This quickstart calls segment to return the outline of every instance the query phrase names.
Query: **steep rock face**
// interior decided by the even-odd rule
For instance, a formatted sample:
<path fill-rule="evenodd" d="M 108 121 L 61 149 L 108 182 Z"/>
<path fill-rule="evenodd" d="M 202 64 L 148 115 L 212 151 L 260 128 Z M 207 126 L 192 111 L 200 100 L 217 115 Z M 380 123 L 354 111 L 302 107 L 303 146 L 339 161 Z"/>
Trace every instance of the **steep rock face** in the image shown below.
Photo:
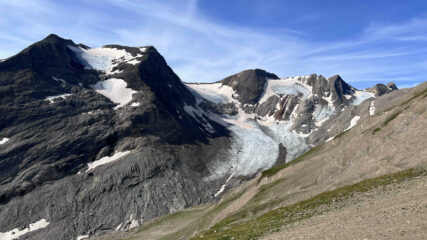
<path fill-rule="evenodd" d="M 219 82 L 223 84 L 232 87 L 236 94 L 236 98 L 243 104 L 255 104 L 260 98 L 264 88 L 267 79 L 279 79 L 275 74 L 269 73 L 263 70 L 259 69 L 249 70 L 243 71 L 239 73 L 228 77 Z"/>
<path fill-rule="evenodd" d="M 209 110 L 203 111 L 196 105 L 196 99 L 153 47 L 134 48 L 112 45 L 94 49 L 61 38 L 55 35 L 51 35 L 43 40 L 32 45 L 18 54 L 0 63 L 0 139 L 7 138 L 7 142 L 0 145 L 0 232 L 5 234 L 15 228 L 20 228 L 43 219 L 50 223 L 44 228 L 25 236 L 31 239 L 75 239 L 79 235 L 96 235 L 109 231 L 129 229 L 153 218 L 196 204 L 211 200 L 219 187 L 220 179 L 212 180 L 207 184 L 204 179 L 210 174 L 206 166 L 223 154 L 229 144 L 228 131 L 221 122 L 216 122 Z"/>
<path fill-rule="evenodd" d="M 344 104 L 348 103 L 347 99 L 343 96 L 346 95 L 350 95 L 355 93 L 355 89 L 345 82 L 343 80 L 339 75 L 336 75 L 328 79 L 329 85 L 329 89 L 330 93 L 332 96 L 332 100 L 334 103 L 334 105 L 340 104 L 344 103 Z"/>

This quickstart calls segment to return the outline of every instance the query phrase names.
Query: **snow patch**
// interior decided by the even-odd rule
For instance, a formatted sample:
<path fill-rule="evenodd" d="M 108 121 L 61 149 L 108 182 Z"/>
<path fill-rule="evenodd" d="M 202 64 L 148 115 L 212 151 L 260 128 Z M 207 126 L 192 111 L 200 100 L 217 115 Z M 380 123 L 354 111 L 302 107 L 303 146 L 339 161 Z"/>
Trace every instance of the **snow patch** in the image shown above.
<path fill-rule="evenodd" d="M 78 236 L 76 240 L 81 240 L 89 238 L 89 235 L 80 235 L 82 236 Z"/>
<path fill-rule="evenodd" d="M 50 103 L 51 104 L 55 102 L 55 99 L 62 98 L 62 99 L 66 99 L 66 97 L 73 95 L 71 94 L 60 94 L 62 95 L 49 96 L 44 99 L 45 100 L 49 101 Z"/>
<path fill-rule="evenodd" d="M 329 142 L 333 140 L 335 137 L 331 137 L 329 138 L 324 142 Z"/>
<path fill-rule="evenodd" d="M 135 65 L 141 62 L 139 61 L 141 60 L 133 59 L 128 61 L 125 63 Z"/>
<path fill-rule="evenodd" d="M 132 214 L 130 217 L 130 224 L 129 229 L 132 229 L 139 226 L 138 220 L 134 219 Z"/>
<path fill-rule="evenodd" d="M 2 138 L 0 141 L 0 145 L 4 144 L 9 141 L 9 138 Z"/>
<path fill-rule="evenodd" d="M 373 93 L 368 92 L 364 91 L 355 91 L 355 95 L 354 93 L 355 98 L 352 102 L 353 105 L 358 105 L 367 99 L 371 98 L 375 98 L 375 94 Z"/>
<path fill-rule="evenodd" d="M 360 119 L 360 116 L 355 116 L 351 119 L 350 123 L 350 125 L 347 129 L 343 130 L 346 131 L 352 128 L 357 124 Z"/>
<path fill-rule="evenodd" d="M 39 221 L 29 224 L 29 226 L 21 230 L 17 228 L 11 230 L 7 232 L 0 232 L 0 239 L 3 240 L 11 240 L 16 239 L 25 234 L 40 229 L 46 228 L 50 223 L 44 219 L 39 220 Z"/>
<path fill-rule="evenodd" d="M 139 102 L 135 102 L 130 105 L 132 107 L 136 107 L 140 106 L 140 103 Z"/>
<path fill-rule="evenodd" d="M 60 78 L 52 77 L 52 79 L 58 82 L 66 83 L 66 81 L 65 80 Z"/>
<path fill-rule="evenodd" d="M 136 91 L 130 88 L 127 88 L 127 83 L 122 79 L 110 78 L 112 79 L 104 80 L 106 81 L 101 81 L 93 85 L 89 86 L 94 89 L 97 93 L 101 94 L 108 98 L 113 102 L 117 104 L 119 104 L 115 109 L 122 107 L 128 103 L 132 100 L 132 95 L 138 91 Z"/>
<path fill-rule="evenodd" d="M 226 181 L 221 187 L 217 193 L 215 193 L 214 197 L 216 197 L 224 191 L 227 184 L 231 179 L 234 175 L 235 173 L 233 172 Z"/>
<path fill-rule="evenodd" d="M 115 229 L 115 231 L 116 231 L 120 230 L 123 224 L 124 223 L 120 223 Z"/>
<path fill-rule="evenodd" d="M 126 151 L 124 152 L 117 152 L 112 156 L 107 156 L 93 162 L 89 163 L 88 164 L 88 169 L 85 171 L 88 172 L 97 167 L 102 165 L 116 161 L 125 156 L 129 154 L 132 151 Z"/>
<path fill-rule="evenodd" d="M 370 116 L 376 115 L 375 114 L 376 109 L 374 105 L 374 101 L 371 101 L 369 109 L 369 112 Z"/>

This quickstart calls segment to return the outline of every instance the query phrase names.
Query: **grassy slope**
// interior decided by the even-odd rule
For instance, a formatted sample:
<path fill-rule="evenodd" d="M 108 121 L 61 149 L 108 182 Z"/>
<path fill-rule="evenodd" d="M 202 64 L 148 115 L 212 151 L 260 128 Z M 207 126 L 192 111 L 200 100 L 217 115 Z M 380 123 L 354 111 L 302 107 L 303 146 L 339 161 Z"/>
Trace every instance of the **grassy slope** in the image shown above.
<path fill-rule="evenodd" d="M 366 180 L 353 185 L 342 187 L 332 191 L 324 192 L 306 200 L 268 212 L 252 220 L 241 223 L 235 223 L 230 217 L 223 220 L 207 231 L 191 239 L 207 239 L 238 240 L 257 239 L 262 236 L 280 230 L 284 225 L 313 216 L 321 214 L 329 210 L 325 206 L 337 201 L 341 201 L 350 198 L 356 193 L 361 193 L 366 192 L 374 188 L 380 188 L 419 176 L 427 176 L 427 171 L 423 169 L 411 169 L 375 178 Z"/>
<path fill-rule="evenodd" d="M 165 216 L 147 223 L 129 236 L 123 239 L 129 240 L 138 239 L 152 239 L 173 240 L 192 237 L 195 232 L 199 232 L 204 229 L 209 228 L 214 217 L 242 195 L 243 191 L 235 193 L 230 193 L 219 202 L 215 204 L 209 204 L 202 206 L 192 208 Z"/>

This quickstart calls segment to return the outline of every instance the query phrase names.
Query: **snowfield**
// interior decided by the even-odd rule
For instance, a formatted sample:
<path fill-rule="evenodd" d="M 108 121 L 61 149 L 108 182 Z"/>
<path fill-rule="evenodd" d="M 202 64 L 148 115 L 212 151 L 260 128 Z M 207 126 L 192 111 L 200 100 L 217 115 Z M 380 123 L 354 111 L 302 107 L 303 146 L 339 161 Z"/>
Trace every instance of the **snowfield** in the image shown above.
<path fill-rule="evenodd" d="M 185 85 L 197 96 L 197 95 L 202 97 L 214 103 L 223 103 L 236 101 L 233 97 L 233 95 L 236 96 L 236 94 L 232 88 L 226 85 L 222 85 L 222 83 L 196 84 L 191 83 L 193 84 L 189 84 Z"/>
<path fill-rule="evenodd" d="M 93 85 L 89 86 L 94 89 L 97 93 L 101 94 L 108 98 L 113 102 L 119 105 L 114 109 L 116 109 L 122 107 L 128 103 L 132 100 L 132 95 L 138 92 L 129 88 L 127 88 L 127 84 L 124 80 L 120 79 L 112 78 L 104 81 L 101 81 Z"/>
<path fill-rule="evenodd" d="M 352 102 L 353 105 L 358 105 L 367 99 L 371 98 L 375 98 L 375 94 L 373 93 L 368 92 L 364 91 L 355 91 L 355 95 L 354 93 L 355 98 Z"/>
<path fill-rule="evenodd" d="M 77 56 L 83 64 L 88 68 L 103 71 L 108 75 L 119 73 L 119 70 L 113 71 L 114 67 L 121 63 L 125 63 L 135 65 L 141 62 L 137 59 L 143 56 L 142 53 L 147 50 L 144 48 L 140 48 L 141 54 L 133 55 L 125 50 L 115 48 L 111 47 L 91 48 L 90 49 L 78 48 L 72 46 L 68 46 Z M 90 85 L 96 92 L 105 96 L 118 105 L 115 109 L 121 108 L 132 100 L 132 94 L 138 92 L 130 88 L 127 88 L 127 84 L 124 79 L 111 78 L 104 81 L 101 81 L 93 85 Z"/>
<path fill-rule="evenodd" d="M 29 226 L 23 229 L 16 228 L 11 230 L 7 232 L 0 232 L 0 239 L 3 240 L 10 240 L 17 239 L 21 236 L 30 232 L 40 229 L 46 228 L 50 223 L 44 219 L 39 220 L 39 221 L 29 224 Z"/>
<path fill-rule="evenodd" d="M 84 66 L 90 69 L 94 69 L 104 71 L 108 74 L 112 71 L 112 69 L 120 63 L 126 63 L 134 65 L 138 64 L 141 61 L 137 59 L 143 56 L 142 54 L 138 54 L 135 56 L 125 50 L 109 47 L 105 47 L 85 49 L 80 47 L 68 46 L 77 56 Z"/>
<path fill-rule="evenodd" d="M 260 104 L 264 102 L 270 97 L 274 95 L 297 95 L 300 93 L 306 98 L 310 97 L 312 92 L 312 87 L 304 83 L 309 76 L 296 76 L 298 77 L 293 77 L 282 79 L 268 79 L 265 87 L 264 92 L 259 102 Z"/>

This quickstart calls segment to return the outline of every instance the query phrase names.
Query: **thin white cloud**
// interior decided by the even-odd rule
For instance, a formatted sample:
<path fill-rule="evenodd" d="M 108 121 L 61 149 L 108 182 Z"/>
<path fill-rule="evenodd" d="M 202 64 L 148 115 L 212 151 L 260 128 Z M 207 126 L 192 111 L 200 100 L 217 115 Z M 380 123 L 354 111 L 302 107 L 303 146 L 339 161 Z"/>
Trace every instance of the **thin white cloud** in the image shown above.
<path fill-rule="evenodd" d="M 29 1 L 0 1 L 0 49 L 8 49 L 0 52 L 0 59 L 9 56 L 52 32 L 66 38 L 92 46 L 97 46 L 112 43 L 135 46 L 154 45 L 183 80 L 188 81 L 209 82 L 219 80 L 228 75 L 250 68 L 263 68 L 281 76 L 302 75 L 314 72 L 328 76 L 338 73 L 351 82 L 382 81 L 388 79 L 412 79 L 418 81 L 427 76 L 427 69 L 422 64 L 426 48 L 415 44 L 423 43 L 427 30 L 423 26 L 427 25 L 427 19 L 419 18 L 396 24 L 383 24 L 373 23 L 362 32 L 354 34 L 353 39 L 328 42 L 307 41 L 304 33 L 290 29 L 279 31 L 272 29 L 259 29 L 243 26 L 221 23 L 202 15 L 198 8 L 198 0 L 174 1 L 170 0 L 152 1 L 111 0 L 104 1 L 96 0 L 78 0 L 73 5 L 58 1 L 37 0 Z M 97 6 L 103 6 L 101 12 Z"/>

